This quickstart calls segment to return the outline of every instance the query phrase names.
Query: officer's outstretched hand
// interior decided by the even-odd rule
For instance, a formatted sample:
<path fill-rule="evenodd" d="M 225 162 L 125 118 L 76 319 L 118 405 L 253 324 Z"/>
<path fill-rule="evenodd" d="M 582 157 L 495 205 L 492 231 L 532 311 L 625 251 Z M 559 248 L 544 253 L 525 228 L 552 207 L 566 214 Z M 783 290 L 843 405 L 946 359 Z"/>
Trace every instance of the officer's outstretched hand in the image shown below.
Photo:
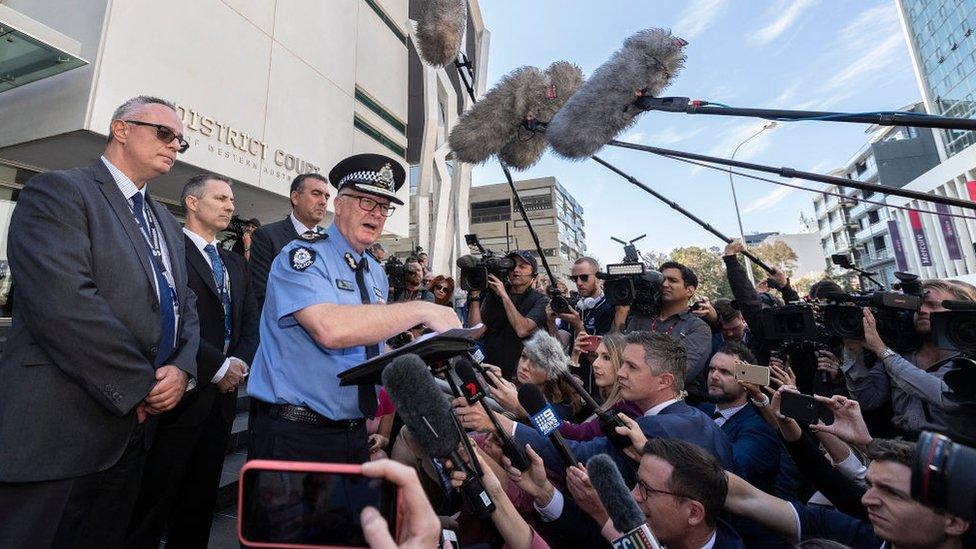
<path fill-rule="evenodd" d="M 426 307 L 424 324 L 429 328 L 440 333 L 451 329 L 462 328 L 459 317 L 452 307 L 440 305 L 430 302 L 419 301 L 414 303 L 418 305 Z"/>

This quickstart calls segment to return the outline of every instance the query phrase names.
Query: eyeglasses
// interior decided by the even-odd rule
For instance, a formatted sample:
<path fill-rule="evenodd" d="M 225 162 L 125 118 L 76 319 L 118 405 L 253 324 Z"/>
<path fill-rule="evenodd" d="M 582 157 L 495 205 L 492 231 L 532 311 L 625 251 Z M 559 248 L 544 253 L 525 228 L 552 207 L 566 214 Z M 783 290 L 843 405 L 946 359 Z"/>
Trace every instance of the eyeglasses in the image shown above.
<path fill-rule="evenodd" d="M 443 285 L 438 285 L 434 287 L 434 291 L 440 291 L 445 292 L 447 291 L 447 287 Z"/>
<path fill-rule="evenodd" d="M 367 212 L 371 212 L 379 206 L 381 214 L 385 217 L 390 217 L 396 209 L 395 206 L 387 204 L 382 204 L 370 197 L 366 196 L 348 194 L 350 195 L 341 195 L 346 197 L 358 199 L 360 208 Z"/>
<path fill-rule="evenodd" d="M 189 147 L 189 143 L 184 139 L 183 135 L 179 135 L 173 132 L 171 129 L 164 125 L 132 120 L 123 120 L 123 122 L 136 125 L 155 128 L 156 132 L 156 137 L 165 144 L 171 143 L 174 139 L 177 139 L 180 146 L 178 150 L 179 153 L 184 153 Z"/>
<path fill-rule="evenodd" d="M 591 275 L 587 274 L 582 274 L 580 275 L 570 275 L 569 278 L 575 283 L 579 278 L 579 281 L 583 282 L 587 282 L 589 279 Z"/>
<path fill-rule="evenodd" d="M 637 480 L 637 485 L 641 493 L 643 499 L 647 499 L 650 494 L 663 494 L 670 495 L 674 497 L 689 499 L 693 499 L 688 496 L 681 494 L 664 490 L 655 489 L 639 478 Z"/>

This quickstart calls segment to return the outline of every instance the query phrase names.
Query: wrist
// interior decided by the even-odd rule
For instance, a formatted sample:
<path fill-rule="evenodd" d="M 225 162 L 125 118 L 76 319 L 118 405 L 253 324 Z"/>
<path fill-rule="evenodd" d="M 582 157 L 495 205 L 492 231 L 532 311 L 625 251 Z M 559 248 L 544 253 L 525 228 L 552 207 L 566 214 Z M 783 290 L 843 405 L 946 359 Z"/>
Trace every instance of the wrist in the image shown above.
<path fill-rule="evenodd" d="M 549 482 L 548 481 L 541 487 L 541 490 L 535 498 L 536 505 L 541 508 L 544 508 L 551 503 L 554 495 L 554 486 Z"/>

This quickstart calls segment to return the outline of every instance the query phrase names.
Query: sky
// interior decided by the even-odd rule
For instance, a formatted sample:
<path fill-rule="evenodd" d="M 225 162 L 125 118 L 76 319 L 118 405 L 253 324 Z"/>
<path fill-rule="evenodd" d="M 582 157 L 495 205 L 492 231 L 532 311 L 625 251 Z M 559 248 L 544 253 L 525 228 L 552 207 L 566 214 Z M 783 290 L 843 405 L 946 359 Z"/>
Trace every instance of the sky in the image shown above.
<path fill-rule="evenodd" d="M 664 26 L 687 41 L 685 68 L 660 95 L 689 97 L 740 107 L 857 112 L 898 109 L 921 100 L 894 0 L 693 0 L 675 3 L 661 0 L 595 2 L 591 0 L 483 0 L 479 3 L 490 38 L 488 88 L 517 67 L 528 65 L 544 68 L 558 59 L 574 62 L 589 76 L 635 31 Z M 627 240 L 648 233 L 638 244 L 640 251 L 666 252 L 687 245 L 718 246 L 722 241 L 675 211 L 593 161 L 567 161 L 547 152 L 538 164 L 522 172 L 512 171 L 515 179 L 554 176 L 584 208 L 588 252 L 605 263 L 620 261 L 623 251 L 610 237 Z M 730 237 L 739 235 L 728 174 L 633 150 L 606 147 L 597 154 L 679 204 Z M 841 167 L 871 139 L 864 124 L 808 121 L 781 123 L 740 147 L 735 159 L 822 173 Z M 754 118 L 647 112 L 617 139 L 728 158 L 735 146 L 762 128 L 766 121 Z M 735 183 L 745 232 L 799 232 L 801 212 L 813 219 L 813 193 L 735 176 Z M 505 181 L 496 160 L 474 168 L 474 186 Z M 823 188 L 820 183 L 784 180 L 814 189 Z"/>

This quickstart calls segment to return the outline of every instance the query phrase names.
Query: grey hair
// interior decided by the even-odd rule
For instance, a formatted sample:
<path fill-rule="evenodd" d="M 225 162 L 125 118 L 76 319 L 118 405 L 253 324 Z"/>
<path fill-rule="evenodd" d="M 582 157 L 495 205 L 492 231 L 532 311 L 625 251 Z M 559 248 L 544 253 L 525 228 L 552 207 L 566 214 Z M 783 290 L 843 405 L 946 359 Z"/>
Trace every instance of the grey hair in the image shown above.
<path fill-rule="evenodd" d="M 175 112 L 176 108 L 174 104 L 167 100 L 152 96 L 144 95 L 140 95 L 129 99 L 115 109 L 112 115 L 108 135 L 108 141 L 112 140 L 111 122 L 115 120 L 124 120 L 137 110 L 144 106 L 152 104 L 158 104 L 163 105 L 171 109 Z"/>
<path fill-rule="evenodd" d="M 547 380 L 559 379 L 560 375 L 568 371 L 567 366 L 568 359 L 561 345 L 558 340 L 542 330 L 537 330 L 528 340 L 524 341 L 523 354 L 532 362 L 534 366 L 546 372 Z"/>
<path fill-rule="evenodd" d="M 180 201 L 185 213 L 186 209 L 186 197 L 193 196 L 199 199 L 203 198 L 203 194 L 206 186 L 206 182 L 212 180 L 222 181 L 230 185 L 232 184 L 229 178 L 219 175 L 211 173 L 204 173 L 191 177 L 184 186 L 181 193 Z"/>
<path fill-rule="evenodd" d="M 386 251 L 386 248 L 380 242 L 376 242 L 371 246 L 370 247 L 371 250 L 378 251 Z"/>

